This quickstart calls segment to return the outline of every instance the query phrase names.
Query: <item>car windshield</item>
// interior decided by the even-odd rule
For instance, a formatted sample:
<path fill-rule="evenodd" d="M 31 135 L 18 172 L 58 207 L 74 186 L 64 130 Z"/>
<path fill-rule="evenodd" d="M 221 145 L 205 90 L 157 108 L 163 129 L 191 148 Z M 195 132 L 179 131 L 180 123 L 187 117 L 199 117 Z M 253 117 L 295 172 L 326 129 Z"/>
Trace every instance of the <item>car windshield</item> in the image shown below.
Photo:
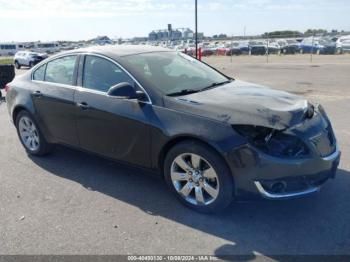
<path fill-rule="evenodd" d="M 327 39 L 320 39 L 319 42 L 320 44 L 325 45 L 331 45 L 333 42 L 331 40 Z"/>
<path fill-rule="evenodd" d="M 252 41 L 248 43 L 251 45 L 264 45 L 264 43 L 260 41 Z"/>
<path fill-rule="evenodd" d="M 192 93 L 216 86 L 223 83 L 230 81 L 230 79 L 201 62 L 191 57 L 180 52 L 155 52 L 149 53 L 125 56 L 124 59 L 149 82 L 158 90 L 167 95 L 186 93 Z"/>

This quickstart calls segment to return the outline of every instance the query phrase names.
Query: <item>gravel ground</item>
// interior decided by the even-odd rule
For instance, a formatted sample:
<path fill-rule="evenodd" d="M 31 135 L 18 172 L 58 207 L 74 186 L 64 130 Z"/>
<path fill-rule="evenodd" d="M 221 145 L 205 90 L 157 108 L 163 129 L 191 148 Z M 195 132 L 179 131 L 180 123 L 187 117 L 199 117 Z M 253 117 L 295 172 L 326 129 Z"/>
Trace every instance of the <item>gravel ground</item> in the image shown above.
<path fill-rule="evenodd" d="M 303 254 L 350 254 L 350 156 L 350 123 L 348 115 L 350 111 L 350 56 L 315 56 L 313 64 L 309 63 L 309 56 L 293 56 L 271 57 L 268 65 L 265 57 L 233 57 L 232 64 L 229 57 L 218 57 L 204 58 L 208 63 L 230 75 L 246 81 L 254 82 L 293 92 L 321 102 L 326 108 L 333 123 L 343 155 L 336 179 L 328 182 L 319 193 L 304 199 L 276 202 L 265 202 L 234 203 L 223 213 L 209 216 L 196 213 L 182 206 L 167 190 L 162 180 L 143 171 L 128 168 L 107 160 L 59 146 L 52 155 L 45 158 L 28 157 L 19 142 L 14 128 L 9 119 L 5 102 L 0 105 L 0 254 L 202 254 L 213 255 L 242 254 L 252 259 L 258 255 L 274 258 L 274 255 Z"/>

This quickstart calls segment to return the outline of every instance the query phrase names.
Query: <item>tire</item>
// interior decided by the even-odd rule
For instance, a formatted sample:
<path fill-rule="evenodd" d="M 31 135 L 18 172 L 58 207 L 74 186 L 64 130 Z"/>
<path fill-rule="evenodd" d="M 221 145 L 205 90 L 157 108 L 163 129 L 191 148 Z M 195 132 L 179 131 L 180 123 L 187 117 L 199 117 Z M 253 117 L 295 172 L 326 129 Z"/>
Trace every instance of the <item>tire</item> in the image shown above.
<path fill-rule="evenodd" d="M 17 62 L 19 61 L 15 61 L 15 65 L 16 69 L 20 69 L 21 67 L 21 65 Z"/>
<path fill-rule="evenodd" d="M 29 68 L 32 68 L 34 66 L 33 62 L 29 62 Z"/>
<path fill-rule="evenodd" d="M 42 156 L 46 155 L 51 152 L 53 148 L 52 144 L 48 143 L 41 131 L 39 126 L 35 120 L 29 112 L 23 110 L 18 113 L 15 122 L 18 136 L 22 144 L 26 150 L 28 154 L 36 156 Z M 25 138 L 27 134 L 31 136 L 31 139 Z M 32 140 L 31 144 L 28 140 Z M 28 128 L 32 129 L 30 132 Z"/>
<path fill-rule="evenodd" d="M 166 182 L 170 189 L 175 195 L 185 206 L 202 213 L 215 213 L 227 207 L 232 201 L 234 189 L 233 177 L 229 169 L 223 159 L 212 149 L 206 145 L 192 140 L 188 140 L 175 145 L 166 155 L 164 163 L 164 173 Z M 194 169 L 195 163 L 198 163 L 199 169 Z M 184 168 L 180 168 L 179 162 Z M 196 170 L 202 171 L 197 173 Z M 197 160 L 198 161 L 192 161 L 192 159 Z"/>

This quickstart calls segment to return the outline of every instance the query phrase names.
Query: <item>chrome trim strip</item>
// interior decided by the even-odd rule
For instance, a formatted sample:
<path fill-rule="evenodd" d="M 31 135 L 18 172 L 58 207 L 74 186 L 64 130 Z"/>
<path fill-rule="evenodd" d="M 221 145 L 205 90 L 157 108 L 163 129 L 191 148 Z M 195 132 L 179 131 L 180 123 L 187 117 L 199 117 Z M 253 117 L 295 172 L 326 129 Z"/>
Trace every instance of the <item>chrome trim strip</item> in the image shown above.
<path fill-rule="evenodd" d="M 149 95 L 144 88 L 135 77 L 128 72 L 124 67 L 114 60 L 106 56 L 98 54 L 86 52 L 81 52 L 83 53 L 73 53 L 58 55 L 47 60 L 43 60 L 44 63 L 40 64 L 40 66 L 50 62 L 56 59 L 61 58 L 66 56 L 79 55 L 88 55 L 100 57 L 105 59 L 113 63 L 123 70 L 127 75 L 133 79 L 146 95 L 148 100 L 149 101 L 138 101 L 140 102 L 152 105 L 153 104 L 151 99 Z M 33 79 L 34 73 L 39 65 L 35 65 L 37 66 L 32 70 L 31 75 L 31 81 L 34 82 L 41 83 L 58 86 L 66 88 L 75 89 L 79 91 L 81 91 L 93 93 L 103 95 L 110 97 L 106 92 L 99 91 L 91 89 L 86 88 L 81 86 L 74 86 L 44 81 L 36 80 Z"/>
<path fill-rule="evenodd" d="M 270 193 L 265 190 L 262 185 L 259 181 L 255 181 L 254 183 L 257 188 L 259 192 L 264 198 L 269 199 L 273 199 L 278 200 L 291 198 L 304 196 L 310 194 L 318 192 L 320 189 L 320 187 L 313 187 L 309 188 L 306 190 L 298 192 L 288 193 L 275 193 L 277 194 Z"/>
<path fill-rule="evenodd" d="M 321 158 L 326 161 L 331 161 L 335 159 L 340 155 L 340 151 L 338 145 L 336 145 L 336 149 L 335 152 L 328 156 L 324 157 Z"/>
<path fill-rule="evenodd" d="M 57 86 L 70 89 L 76 90 L 77 88 L 77 86 L 68 85 L 64 84 L 51 82 L 38 80 L 32 80 L 32 82 L 42 84 L 54 86 Z"/>

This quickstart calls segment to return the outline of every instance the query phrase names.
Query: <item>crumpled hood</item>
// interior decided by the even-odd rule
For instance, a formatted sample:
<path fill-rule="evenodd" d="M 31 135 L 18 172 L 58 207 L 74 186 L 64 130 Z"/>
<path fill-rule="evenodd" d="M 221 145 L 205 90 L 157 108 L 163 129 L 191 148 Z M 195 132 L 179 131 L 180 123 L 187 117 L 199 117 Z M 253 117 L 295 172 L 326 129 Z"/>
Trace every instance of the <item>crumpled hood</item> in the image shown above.
<path fill-rule="evenodd" d="M 280 130 L 291 127 L 301 122 L 305 119 L 305 115 L 308 105 L 307 100 L 295 95 L 285 92 L 271 89 L 261 86 L 236 80 L 231 83 L 205 91 L 179 97 L 173 97 L 165 100 L 166 106 L 172 109 L 206 117 L 231 124 L 264 126 Z"/>

